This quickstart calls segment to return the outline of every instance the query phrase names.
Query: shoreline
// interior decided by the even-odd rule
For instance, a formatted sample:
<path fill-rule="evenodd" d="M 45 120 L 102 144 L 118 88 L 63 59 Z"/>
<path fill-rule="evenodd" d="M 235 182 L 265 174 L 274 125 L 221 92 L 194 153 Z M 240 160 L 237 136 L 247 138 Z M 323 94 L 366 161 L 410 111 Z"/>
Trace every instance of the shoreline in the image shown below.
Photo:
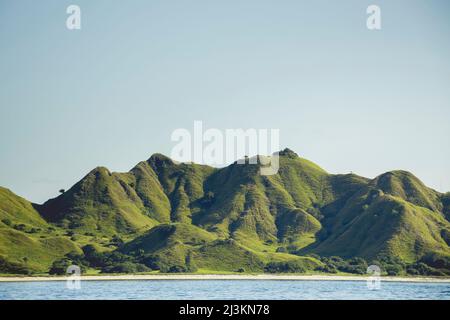
<path fill-rule="evenodd" d="M 196 280 L 200 281 L 205 280 L 251 280 L 255 281 L 262 280 L 289 281 L 366 281 L 372 279 L 370 276 L 351 276 L 305 275 L 288 275 L 284 274 L 280 275 L 265 274 L 251 275 L 243 275 L 197 274 L 163 274 L 159 275 L 105 275 L 99 276 L 95 275 L 89 276 L 81 276 L 80 281 L 123 281 L 130 280 L 134 281 L 149 280 L 161 281 L 162 280 Z M 381 276 L 379 281 L 392 282 L 432 283 L 450 283 L 450 278 L 416 277 L 397 277 Z M 9 277 L 0 277 L 0 282 L 32 282 L 55 281 L 66 281 L 69 279 L 73 280 L 73 277 L 61 276 L 34 276 L 30 277 L 13 276 Z"/>

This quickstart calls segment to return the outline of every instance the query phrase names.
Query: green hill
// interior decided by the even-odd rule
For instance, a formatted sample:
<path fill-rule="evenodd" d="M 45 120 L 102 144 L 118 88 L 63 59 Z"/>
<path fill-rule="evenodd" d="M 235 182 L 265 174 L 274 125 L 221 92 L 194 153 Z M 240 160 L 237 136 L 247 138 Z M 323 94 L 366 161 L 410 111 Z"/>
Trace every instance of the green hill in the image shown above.
<path fill-rule="evenodd" d="M 46 222 L 35 209 L 31 203 L 24 199 L 16 195 L 12 192 L 6 188 L 0 187 L 0 219 L 3 223 L 5 222 L 10 225 L 19 224 L 26 224 L 31 226 L 40 227 L 48 225 Z"/>
<path fill-rule="evenodd" d="M 146 230 L 157 224 L 156 220 L 148 213 L 141 199 L 133 187 L 136 183 L 135 177 L 131 174 L 110 173 L 108 169 L 99 167 L 93 170 L 69 190 L 60 196 L 45 203 L 39 209 L 45 219 L 64 228 L 73 230 L 79 233 L 85 233 L 103 235 L 124 234 L 132 233 L 141 230 Z"/>
<path fill-rule="evenodd" d="M 369 192 L 365 197 L 359 197 L 345 206 L 332 221 L 325 226 L 331 228 L 327 231 L 329 235 L 322 241 L 308 249 L 315 253 L 327 255 L 336 255 L 344 257 L 351 257 L 356 256 L 370 258 L 374 258 L 381 253 L 385 255 L 399 258 L 407 262 L 417 261 L 426 254 L 432 252 L 448 252 L 448 246 L 441 235 L 444 230 L 448 231 L 450 225 L 441 214 L 432 211 L 426 208 L 416 206 L 401 199 L 393 196 L 380 193 L 373 197 L 375 194 Z"/>
<path fill-rule="evenodd" d="M 47 272 L 50 265 L 76 262 L 88 269 L 98 269 L 104 272 L 132 272 L 154 270 L 162 272 L 346 272 L 364 273 L 368 263 L 380 263 L 389 274 L 426 274 L 437 275 L 450 274 L 450 193 L 442 194 L 425 186 L 416 176 L 404 171 L 392 171 L 371 179 L 352 174 L 330 174 L 312 162 L 301 157 L 289 149 L 280 151 L 280 167 L 277 174 L 270 176 L 260 176 L 260 164 L 233 164 L 219 169 L 197 164 L 177 163 L 164 155 L 156 154 L 138 164 L 127 173 L 113 173 L 102 167 L 94 169 L 63 194 L 40 205 L 33 204 L 0 187 L 0 272 L 13 273 L 24 269 L 33 272 Z"/>
<path fill-rule="evenodd" d="M 5 269 L 8 265 L 13 264 L 19 267 L 24 272 L 42 272 L 47 270 L 54 260 L 59 259 L 71 252 L 81 252 L 80 248 L 64 234 L 64 230 L 59 230 L 47 223 L 39 214 L 31 203 L 8 190 L 0 187 L 0 273 L 8 273 L 9 269 Z"/>
<path fill-rule="evenodd" d="M 418 206 L 427 208 L 433 211 L 442 212 L 443 207 L 439 193 L 425 186 L 419 179 L 409 172 L 397 170 L 397 171 L 388 172 L 375 178 L 371 184 L 372 185 L 386 193 L 402 198 L 402 199 Z"/>

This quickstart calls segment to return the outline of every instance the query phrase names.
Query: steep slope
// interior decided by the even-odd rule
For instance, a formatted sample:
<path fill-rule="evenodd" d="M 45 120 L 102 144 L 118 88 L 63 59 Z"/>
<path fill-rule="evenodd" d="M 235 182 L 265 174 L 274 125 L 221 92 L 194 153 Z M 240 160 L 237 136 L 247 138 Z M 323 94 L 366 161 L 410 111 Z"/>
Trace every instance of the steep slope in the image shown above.
<path fill-rule="evenodd" d="M 315 217 L 301 209 L 292 209 L 294 210 L 284 212 L 277 217 L 278 235 L 278 239 L 282 242 L 287 243 L 291 245 L 295 245 L 298 250 L 314 242 L 316 233 L 321 229 L 321 224 Z"/>
<path fill-rule="evenodd" d="M 295 153 L 289 149 L 285 149 L 279 153 L 280 157 L 280 167 L 278 172 L 279 180 L 284 188 L 292 198 L 295 206 L 300 208 L 305 209 L 315 206 L 320 206 L 332 200 L 333 196 L 329 191 L 328 193 L 329 188 L 327 179 L 328 173 L 317 165 L 305 159 L 300 157 Z M 276 176 L 269 176 L 269 180 L 273 180 Z"/>
<path fill-rule="evenodd" d="M 39 209 L 46 220 L 50 222 L 56 223 L 62 227 L 74 230 L 78 233 L 88 233 L 111 236 L 115 234 L 127 234 L 147 230 L 157 223 L 146 210 L 142 201 L 137 194 L 133 187 L 136 183 L 134 175 L 128 174 L 110 173 L 108 169 L 99 167 L 92 171 L 65 193 L 44 203 Z"/>
<path fill-rule="evenodd" d="M 336 255 L 344 257 L 352 257 L 357 256 L 367 258 L 374 258 L 381 255 L 395 257 L 407 262 L 417 261 L 428 253 L 449 253 L 449 248 L 443 236 L 450 231 L 450 225 L 441 213 L 409 203 L 399 197 L 386 194 L 382 190 L 369 188 L 356 194 L 348 200 L 343 208 L 331 219 L 324 222 L 322 241 L 314 244 L 303 252 L 312 252 L 322 255 Z"/>
<path fill-rule="evenodd" d="M 20 266 L 24 271 L 42 272 L 46 272 L 53 261 L 62 257 L 68 253 L 73 252 L 80 252 L 79 247 L 67 237 L 63 235 L 63 232 L 49 225 L 45 221 L 34 208 L 31 203 L 8 190 L 4 188 L 0 188 L 0 256 L 2 261 Z M 0 269 L 0 273 L 8 271 Z"/>
<path fill-rule="evenodd" d="M 46 220 L 81 233 L 96 234 L 109 237 L 116 234 L 129 235 L 143 232 L 160 223 L 177 222 L 183 222 L 190 223 L 192 214 L 196 211 L 195 201 L 203 197 L 203 181 L 214 169 L 210 167 L 191 164 L 176 164 L 170 159 L 162 155 L 156 154 L 146 161 L 138 163 L 129 173 L 111 173 L 107 168 L 99 167 L 93 170 L 69 190 L 55 199 L 51 199 L 38 208 Z"/>
<path fill-rule="evenodd" d="M 204 182 L 216 169 L 208 166 L 202 165 L 182 163 L 178 164 L 174 162 L 169 158 L 160 154 L 155 154 L 147 161 L 157 176 L 171 204 L 170 220 L 176 222 L 185 222 L 190 223 L 194 214 L 200 210 L 199 204 L 196 202 L 204 196 Z"/>
<path fill-rule="evenodd" d="M 141 162 L 133 168 L 130 172 L 135 178 L 135 184 L 131 185 L 135 190 L 137 195 L 140 199 L 144 208 L 146 209 L 146 213 L 152 218 L 159 222 L 163 223 L 170 222 L 170 218 L 171 204 L 160 183 L 156 174 L 148 163 L 149 162 Z"/>
<path fill-rule="evenodd" d="M 42 227 L 48 225 L 45 221 L 39 214 L 35 209 L 31 203 L 24 199 L 16 195 L 12 192 L 6 188 L 0 187 L 0 221 L 9 225 L 23 224 L 35 227 Z"/>
<path fill-rule="evenodd" d="M 448 221 L 450 221 L 450 192 L 447 193 L 442 195 L 441 196 L 441 201 L 443 208 L 443 213 L 447 220 Z"/>
<path fill-rule="evenodd" d="M 272 250 L 261 245 L 278 242 L 284 245 L 300 249 L 316 241 L 316 235 L 321 228 L 321 222 L 325 214 L 328 218 L 334 215 L 355 192 L 368 184 L 370 180 L 354 175 L 331 175 L 317 165 L 299 156 L 288 148 L 279 152 L 280 160 L 280 167 L 277 174 L 269 176 L 260 176 L 259 171 L 259 165 L 243 164 L 235 163 L 212 174 L 205 182 L 205 193 L 212 195 L 207 204 L 194 218 L 194 223 L 209 230 L 216 232 L 223 237 L 231 237 L 251 248 L 265 250 Z"/>
<path fill-rule="evenodd" d="M 381 190 L 385 193 L 393 195 L 411 203 L 437 212 L 442 211 L 443 207 L 438 193 L 432 189 L 428 188 L 416 177 L 412 174 L 406 171 L 397 170 L 385 173 L 377 177 L 372 181 L 371 185 Z"/>
<path fill-rule="evenodd" d="M 206 189 L 209 194 L 213 195 L 209 205 L 204 206 L 202 211 L 200 211 L 194 217 L 194 223 L 216 232 L 223 237 L 227 237 L 237 232 L 241 232 L 247 234 L 247 236 L 263 239 L 275 239 L 276 235 L 276 228 L 274 223 L 274 219 L 269 210 L 269 202 L 264 192 L 258 172 L 258 167 L 254 165 L 234 163 L 228 167 L 222 169 L 212 175 L 205 183 Z"/>
<path fill-rule="evenodd" d="M 280 165 L 279 172 L 275 175 L 262 177 L 259 173 L 259 165 L 233 163 L 233 164 L 214 173 L 205 183 L 206 191 L 214 195 L 209 207 L 198 214 L 193 222 L 208 228 L 214 228 L 223 235 L 239 233 L 265 240 L 276 241 L 278 232 L 277 216 L 297 208 L 308 209 L 312 208 L 314 204 L 321 203 L 333 197 L 323 192 L 323 188 L 327 181 L 328 174 L 321 168 L 306 160 L 299 157 L 290 150 L 280 151 Z"/>

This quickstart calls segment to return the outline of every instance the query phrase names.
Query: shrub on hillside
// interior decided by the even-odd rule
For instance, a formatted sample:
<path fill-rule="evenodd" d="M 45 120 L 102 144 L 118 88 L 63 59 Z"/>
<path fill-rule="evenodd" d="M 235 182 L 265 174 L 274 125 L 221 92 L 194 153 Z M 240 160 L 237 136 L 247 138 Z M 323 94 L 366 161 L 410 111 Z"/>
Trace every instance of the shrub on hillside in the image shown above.
<path fill-rule="evenodd" d="M 384 268 L 388 276 L 397 276 L 403 274 L 404 270 L 400 265 L 386 265 Z"/>
<path fill-rule="evenodd" d="M 189 272 L 195 272 L 198 270 L 197 265 L 196 265 L 191 252 L 190 252 L 186 255 L 185 259 L 186 271 Z"/>
<path fill-rule="evenodd" d="M 384 255 L 379 255 L 376 259 L 371 262 L 372 265 L 376 265 L 380 267 L 383 273 L 384 272 L 390 276 L 396 276 L 404 274 L 406 271 L 406 264 L 400 259 L 401 258 Z"/>
<path fill-rule="evenodd" d="M 25 265 L 19 263 L 9 262 L 5 257 L 1 256 L 0 257 L 0 273 L 16 274 L 20 274 L 27 275 L 31 273 L 31 269 L 30 271 Z"/>
<path fill-rule="evenodd" d="M 442 238 L 447 244 L 448 245 L 450 246 L 450 231 L 447 229 L 443 229 L 440 234 Z M 449 217 L 450 219 L 450 214 Z"/>
<path fill-rule="evenodd" d="M 333 274 L 338 272 L 337 268 L 333 266 L 327 265 L 323 265 L 325 266 L 319 266 L 314 270 L 317 271 L 327 273 L 333 273 Z"/>
<path fill-rule="evenodd" d="M 66 258 L 63 258 L 65 259 L 55 260 L 49 270 L 49 274 L 52 275 L 65 275 L 69 266 L 72 265 L 72 261 Z"/>
<path fill-rule="evenodd" d="M 99 268 L 106 267 L 108 264 L 106 255 L 102 253 L 99 253 L 95 247 L 95 246 L 91 245 L 87 245 L 82 248 L 84 256 L 83 257 L 85 262 L 91 267 L 95 268 Z"/>
<path fill-rule="evenodd" d="M 15 224 L 13 228 L 19 231 L 25 231 L 26 229 L 26 225 L 24 224 Z"/>
<path fill-rule="evenodd" d="M 186 267 L 178 265 L 174 265 L 170 267 L 168 268 L 170 269 L 166 270 L 161 269 L 162 272 L 169 273 L 184 273 L 189 271 L 186 268 Z"/>
<path fill-rule="evenodd" d="M 441 271 L 431 267 L 426 264 L 422 262 L 419 262 L 408 266 L 406 270 L 407 270 L 408 274 L 415 275 L 436 276 L 445 276 L 445 273 Z"/>
<path fill-rule="evenodd" d="M 159 256 L 157 255 L 146 255 L 139 261 L 142 263 L 152 270 L 160 270 L 161 266 L 161 260 Z"/>
<path fill-rule="evenodd" d="M 264 271 L 270 273 L 303 273 L 307 271 L 305 267 L 300 263 L 296 261 L 290 261 L 286 262 L 268 262 L 264 268 Z"/>
<path fill-rule="evenodd" d="M 124 243 L 123 239 L 116 235 L 114 235 L 110 242 L 111 245 L 118 246 L 122 246 Z"/>
<path fill-rule="evenodd" d="M 124 263 L 120 263 L 112 265 L 107 266 L 101 269 L 102 274 L 103 273 L 131 273 L 148 272 L 152 270 L 142 264 L 130 262 L 122 262 Z"/>
<path fill-rule="evenodd" d="M 200 201 L 200 203 L 203 208 L 207 208 L 211 207 L 215 200 L 215 196 L 213 192 L 209 191 L 204 196 Z"/>
<path fill-rule="evenodd" d="M 450 270 L 450 257 L 448 256 L 440 255 L 435 253 L 431 253 L 431 254 L 426 255 L 419 261 L 424 263 L 433 268 L 438 269 Z"/>
<path fill-rule="evenodd" d="M 368 266 L 367 262 L 363 259 L 358 257 L 356 257 L 342 263 L 339 270 L 343 272 L 353 273 L 358 274 L 366 274 Z"/>
<path fill-rule="evenodd" d="M 6 218 L 1 220 L 4 224 L 8 226 L 12 226 L 12 221 L 9 219 Z"/>
<path fill-rule="evenodd" d="M 366 261 L 363 258 L 357 257 L 347 260 L 341 257 L 337 256 L 333 256 L 329 257 L 318 257 L 324 265 L 315 269 L 318 271 L 329 273 L 337 273 L 338 271 L 343 272 L 357 274 L 366 274 L 368 265 Z"/>

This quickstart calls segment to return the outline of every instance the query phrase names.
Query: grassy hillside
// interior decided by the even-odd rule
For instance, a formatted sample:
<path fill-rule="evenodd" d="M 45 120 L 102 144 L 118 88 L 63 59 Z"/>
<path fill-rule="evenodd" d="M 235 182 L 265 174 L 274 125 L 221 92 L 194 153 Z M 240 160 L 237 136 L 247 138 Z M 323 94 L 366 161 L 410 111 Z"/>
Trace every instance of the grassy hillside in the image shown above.
<path fill-rule="evenodd" d="M 95 269 L 104 272 L 139 272 L 157 270 L 164 272 L 335 272 L 364 273 L 369 262 L 381 264 L 389 274 L 420 274 L 437 275 L 450 274 L 450 193 L 442 194 L 425 186 L 417 177 L 405 171 L 394 171 L 383 174 L 371 180 L 354 174 L 333 175 L 288 149 L 280 151 L 280 168 L 276 175 L 260 176 L 260 164 L 232 164 L 224 168 L 217 169 L 201 165 L 175 162 L 163 155 L 157 154 L 139 163 L 127 173 L 114 173 L 103 167 L 94 169 L 63 194 L 40 205 L 35 205 L 0 187 L 0 273 L 23 269 L 35 272 L 60 271 L 69 263 L 77 263 L 89 270 Z"/>
<path fill-rule="evenodd" d="M 93 170 L 69 190 L 55 199 L 51 199 L 42 205 L 39 210 L 45 219 L 64 228 L 72 230 L 80 234 L 87 234 L 111 236 L 115 234 L 128 234 L 148 230 L 159 222 L 154 217 L 148 210 L 134 188 L 136 181 L 135 176 L 131 174 L 125 174 L 111 173 L 107 168 L 99 167 Z"/>
<path fill-rule="evenodd" d="M 45 220 L 40 216 L 31 203 L 24 199 L 16 195 L 6 188 L 0 187 L 0 221 L 9 225 L 24 224 L 35 227 L 42 227 L 47 225 Z"/>
<path fill-rule="evenodd" d="M 26 270 L 37 272 L 46 272 L 54 260 L 61 258 L 71 252 L 81 252 L 80 248 L 67 236 L 64 236 L 64 231 L 51 226 L 42 218 L 31 203 L 4 188 L 0 188 L 0 260 L 21 266 Z M 0 268 L 0 273 L 7 271 Z"/>
<path fill-rule="evenodd" d="M 381 190 L 386 193 L 402 198 L 404 200 L 421 207 L 424 207 L 437 212 L 442 211 L 443 207 L 441 202 L 439 193 L 427 187 L 416 177 L 412 174 L 406 171 L 397 170 L 395 171 L 388 172 L 379 176 L 372 181 L 371 185 Z"/>

